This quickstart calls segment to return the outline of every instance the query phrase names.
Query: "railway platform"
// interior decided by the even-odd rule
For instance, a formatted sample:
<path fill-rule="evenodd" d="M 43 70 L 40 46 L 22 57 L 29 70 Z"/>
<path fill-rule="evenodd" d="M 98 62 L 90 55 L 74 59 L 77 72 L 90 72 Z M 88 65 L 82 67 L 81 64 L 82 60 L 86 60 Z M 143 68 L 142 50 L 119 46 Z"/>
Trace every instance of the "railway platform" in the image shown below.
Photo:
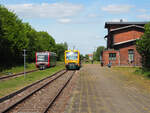
<path fill-rule="evenodd" d="M 139 86 L 131 86 L 126 83 L 126 79 L 123 77 L 118 74 L 120 73 L 114 73 L 110 68 L 104 67 L 100 67 L 100 65 L 90 64 L 92 65 L 88 64 L 83 66 L 79 72 L 78 80 L 77 81 L 76 85 L 71 94 L 71 98 L 68 101 L 66 105 L 65 110 L 63 113 L 150 113 L 150 93 L 146 93 L 141 91 L 138 87 Z"/>

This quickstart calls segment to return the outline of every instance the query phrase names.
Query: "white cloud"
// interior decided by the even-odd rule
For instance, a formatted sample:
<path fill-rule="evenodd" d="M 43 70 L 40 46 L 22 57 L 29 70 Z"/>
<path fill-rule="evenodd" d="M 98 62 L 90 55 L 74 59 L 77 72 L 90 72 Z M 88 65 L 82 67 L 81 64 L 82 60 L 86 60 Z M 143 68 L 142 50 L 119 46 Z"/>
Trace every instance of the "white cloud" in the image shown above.
<path fill-rule="evenodd" d="M 94 18 L 98 16 L 99 15 L 93 14 L 88 14 L 89 19 L 90 18 Z"/>
<path fill-rule="evenodd" d="M 144 9 L 139 9 L 136 11 L 144 13 L 148 10 Z"/>
<path fill-rule="evenodd" d="M 64 18 L 56 20 L 60 23 L 65 24 L 72 22 L 71 21 L 71 19 L 67 18 Z"/>
<path fill-rule="evenodd" d="M 83 6 L 78 4 L 64 3 L 55 3 L 51 4 L 45 3 L 41 3 L 43 4 L 21 4 L 9 5 L 5 6 L 12 10 L 20 16 L 29 18 L 33 17 L 34 18 L 62 18 L 67 17 L 74 16 L 80 12 L 83 8 Z"/>
<path fill-rule="evenodd" d="M 113 5 L 109 5 L 101 8 L 101 10 L 111 13 L 115 13 L 119 14 L 120 13 L 124 13 L 129 12 L 132 7 L 133 9 L 133 6 L 129 5 L 115 5 L 111 4 Z"/>
<path fill-rule="evenodd" d="M 142 15 L 138 15 L 137 17 L 142 19 L 149 20 L 150 20 L 150 15 L 144 14 Z"/>

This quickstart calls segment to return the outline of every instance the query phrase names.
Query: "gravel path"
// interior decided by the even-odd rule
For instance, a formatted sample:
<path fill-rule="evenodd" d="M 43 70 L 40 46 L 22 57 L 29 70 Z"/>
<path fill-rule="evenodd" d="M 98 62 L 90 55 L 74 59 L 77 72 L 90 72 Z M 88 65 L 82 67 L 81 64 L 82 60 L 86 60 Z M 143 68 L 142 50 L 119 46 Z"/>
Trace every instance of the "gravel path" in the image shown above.
<path fill-rule="evenodd" d="M 133 85 L 128 85 L 124 83 L 127 83 L 123 76 L 118 73 L 113 72 L 110 68 L 104 67 L 100 67 L 100 65 L 91 64 L 88 65 L 84 65 L 81 69 L 78 77 L 76 86 L 73 91 L 70 99 L 68 100 L 67 105 L 64 112 L 62 113 L 150 113 L 150 94 L 142 91 L 139 86 Z"/>

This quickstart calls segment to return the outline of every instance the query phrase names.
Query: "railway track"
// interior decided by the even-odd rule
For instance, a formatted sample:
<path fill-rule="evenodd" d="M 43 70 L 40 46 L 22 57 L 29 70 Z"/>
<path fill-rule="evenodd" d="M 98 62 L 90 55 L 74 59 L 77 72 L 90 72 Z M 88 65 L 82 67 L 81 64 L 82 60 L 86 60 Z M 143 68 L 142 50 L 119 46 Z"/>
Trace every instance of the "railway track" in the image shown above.
<path fill-rule="evenodd" d="M 31 88 L 35 86 L 40 83 L 45 82 L 46 79 L 47 81 L 47 79 L 52 77 L 59 73 L 64 72 L 62 71 L 66 71 L 63 69 L 55 73 L 54 74 L 42 79 L 27 86 L 23 88 L 8 95 L 1 98 L 0 99 L 0 103 L 1 103 L 10 99 L 23 92 L 29 89 L 30 88 Z"/>
<path fill-rule="evenodd" d="M 3 80 L 4 80 L 15 77 L 21 76 L 25 73 L 23 72 L 18 73 L 9 75 L 5 75 L 0 77 L 0 81 Z M 36 69 L 28 71 L 24 72 L 27 73 L 25 74 L 35 72 L 39 70 L 40 69 Z M 63 64 L 60 64 L 56 66 L 58 66 Z"/>
<path fill-rule="evenodd" d="M 25 72 L 21 72 L 19 73 L 10 75 L 2 76 L 1 75 L 0 80 L 5 80 L 11 78 L 20 76 L 24 74 L 24 73 Z M 26 71 L 25 73 L 30 73 L 40 70 L 38 69 L 33 69 L 35 70 Z"/>
<path fill-rule="evenodd" d="M 75 71 L 69 71 L 63 70 L 59 72 L 50 77 L 48 77 L 41 81 L 43 83 L 38 82 L 36 86 L 34 83 L 35 88 L 31 88 L 30 90 L 25 89 L 26 93 L 27 91 L 28 93 L 29 94 L 25 93 L 24 96 L 20 97 L 16 96 L 19 95 L 17 94 L 13 96 L 17 98 L 11 99 L 8 101 L 1 103 L 0 104 L 3 108 L 2 112 L 1 110 L 0 112 L 4 113 L 7 112 L 43 112 L 45 113 L 50 109 L 54 102 L 58 97 L 63 90 L 69 82 L 71 79 Z M 14 100 L 17 100 L 8 106 L 9 101 L 12 102 Z M 4 103 L 4 105 L 2 104 Z M 7 104 L 7 108 L 6 106 Z M 41 105 L 41 107 L 39 106 Z M 40 102 L 40 105 L 39 104 Z"/>

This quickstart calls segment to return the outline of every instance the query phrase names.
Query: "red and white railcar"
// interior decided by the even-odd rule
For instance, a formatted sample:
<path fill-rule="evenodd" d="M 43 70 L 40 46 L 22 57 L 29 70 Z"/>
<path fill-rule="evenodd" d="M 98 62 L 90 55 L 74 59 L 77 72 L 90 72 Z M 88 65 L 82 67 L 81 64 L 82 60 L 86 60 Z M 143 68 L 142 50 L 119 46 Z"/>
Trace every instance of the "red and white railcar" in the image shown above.
<path fill-rule="evenodd" d="M 36 52 L 35 57 L 36 55 L 36 67 L 40 69 L 44 69 L 48 67 L 51 67 L 56 65 L 57 58 L 56 57 L 56 53 L 52 52 L 45 51 L 47 52 Z"/>

